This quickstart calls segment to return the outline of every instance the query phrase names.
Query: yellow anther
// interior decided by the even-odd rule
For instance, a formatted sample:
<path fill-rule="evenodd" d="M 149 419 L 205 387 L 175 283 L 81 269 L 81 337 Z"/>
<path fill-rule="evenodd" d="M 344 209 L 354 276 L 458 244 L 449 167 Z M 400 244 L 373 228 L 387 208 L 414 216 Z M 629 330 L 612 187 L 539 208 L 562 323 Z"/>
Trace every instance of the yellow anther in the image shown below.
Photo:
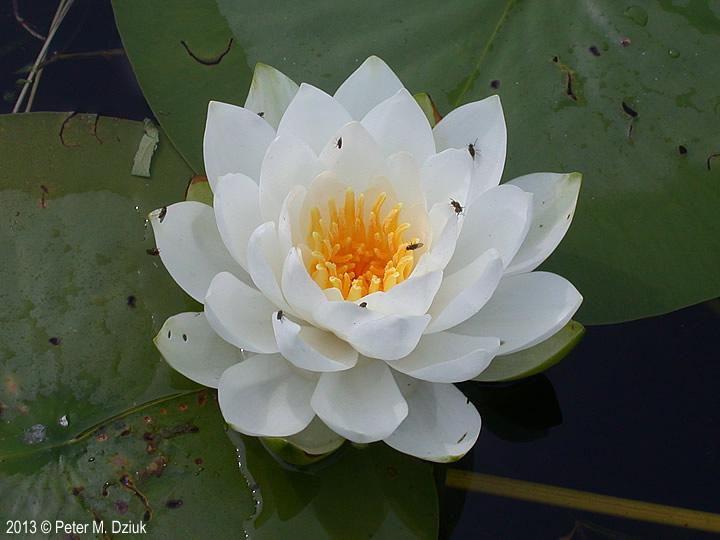
<path fill-rule="evenodd" d="M 327 214 L 323 215 L 319 207 L 311 208 L 310 225 L 307 238 L 310 250 L 306 250 L 308 268 L 314 280 L 322 289 L 336 287 L 347 300 L 355 301 L 368 294 L 380 291 L 387 291 L 409 277 L 414 265 L 413 251 L 405 249 L 412 243 L 403 240 L 403 235 L 411 226 L 407 223 L 400 223 L 402 204 L 396 204 L 385 216 L 381 216 L 382 207 L 387 198 L 387 193 L 380 193 L 365 218 L 365 197 L 363 193 L 356 197 L 353 191 L 349 189 L 345 192 L 342 208 L 338 208 L 335 199 L 330 199 L 327 204 Z"/>

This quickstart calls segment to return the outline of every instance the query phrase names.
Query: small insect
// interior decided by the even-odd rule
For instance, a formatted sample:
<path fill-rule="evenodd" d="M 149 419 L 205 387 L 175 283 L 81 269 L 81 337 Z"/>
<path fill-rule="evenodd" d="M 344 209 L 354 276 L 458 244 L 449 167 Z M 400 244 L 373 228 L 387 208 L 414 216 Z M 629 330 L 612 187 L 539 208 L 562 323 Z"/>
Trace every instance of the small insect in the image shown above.
<path fill-rule="evenodd" d="M 165 205 L 160 211 L 158 217 L 160 223 L 162 223 L 167 214 L 167 208 Z"/>
<path fill-rule="evenodd" d="M 359 304 L 359 307 L 364 308 L 368 307 L 367 306 L 367 302 L 364 301 Z"/>
<path fill-rule="evenodd" d="M 342 148 L 342 142 L 343 144 L 342 137 L 339 137 L 336 144 L 337 148 L 340 149 Z"/>
<path fill-rule="evenodd" d="M 56 346 L 60 345 L 62 343 L 62 339 L 58 337 L 50 337 L 48 341 L 51 345 Z"/>
<path fill-rule="evenodd" d="M 476 151 L 477 137 L 473 143 L 469 143 L 467 147 L 470 155 L 473 160 L 474 160 L 476 155 Z"/>
<path fill-rule="evenodd" d="M 417 243 L 412 243 L 405 247 L 406 251 L 412 251 L 420 248 L 424 246 L 424 244 L 420 242 L 415 242 Z"/>
<path fill-rule="evenodd" d="M 136 298 L 134 295 L 130 295 L 129 297 L 128 295 L 126 302 L 129 307 L 134 308 L 136 307 Z"/>
<path fill-rule="evenodd" d="M 258 112 L 257 115 L 262 118 L 262 116 L 263 118 L 265 113 L 262 110 L 261 112 Z"/>
<path fill-rule="evenodd" d="M 146 253 L 149 255 L 154 256 L 158 256 L 160 253 L 159 249 L 155 248 L 149 248 L 151 249 L 146 249 Z"/>
<path fill-rule="evenodd" d="M 283 310 L 279 310 L 277 313 L 276 318 L 278 321 L 281 321 L 283 317 Z"/>
<path fill-rule="evenodd" d="M 463 214 L 464 208 L 457 200 L 451 199 L 450 204 L 454 210 L 457 215 Z"/>

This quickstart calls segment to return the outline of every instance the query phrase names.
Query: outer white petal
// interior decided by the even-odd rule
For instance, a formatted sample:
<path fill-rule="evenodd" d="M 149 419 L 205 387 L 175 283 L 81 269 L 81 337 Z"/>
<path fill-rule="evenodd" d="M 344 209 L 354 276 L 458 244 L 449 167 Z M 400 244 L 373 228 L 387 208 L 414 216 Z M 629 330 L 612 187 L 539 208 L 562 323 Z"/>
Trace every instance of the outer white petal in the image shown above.
<path fill-rule="evenodd" d="M 290 191 L 296 186 L 309 186 L 311 182 L 324 168 L 311 148 L 299 138 L 289 134 L 283 134 L 278 137 L 270 144 L 262 164 L 262 170 L 260 174 L 259 193 L 261 213 L 264 220 L 277 220 L 284 200 Z"/>
<path fill-rule="evenodd" d="M 413 316 L 404 316 L 392 314 L 383 314 L 347 301 L 339 302 L 328 301 L 318 307 L 315 318 L 318 323 L 352 345 L 360 353 L 368 357 L 386 360 L 395 360 L 409 354 L 417 345 L 430 319 L 429 315 Z"/>
<path fill-rule="evenodd" d="M 367 304 L 368 309 L 387 314 L 406 315 L 424 315 L 430 307 L 443 279 L 443 274 L 441 269 L 418 276 L 412 276 L 387 292 L 378 292 L 367 295 L 363 299 Z"/>
<path fill-rule="evenodd" d="M 491 248 L 498 249 L 502 258 L 504 267 L 508 266 L 526 237 L 531 220 L 532 195 L 514 186 L 502 185 L 487 191 L 466 208 L 466 215 L 453 257 L 447 266 L 446 273 L 451 274 L 467 266 L 479 255 Z"/>
<path fill-rule="evenodd" d="M 455 109 L 446 116 L 434 127 L 433 132 L 438 150 L 453 148 L 468 149 L 468 144 L 473 144 L 475 149 L 473 180 L 470 200 L 487 190 L 498 185 L 502 175 L 506 154 L 507 132 L 501 104 L 498 96 L 494 95 L 480 101 L 469 103 Z"/>
<path fill-rule="evenodd" d="M 414 156 L 418 163 L 423 163 L 427 158 L 435 153 L 435 145 L 431 129 L 426 117 L 413 97 L 403 88 L 391 97 L 374 107 L 362 120 L 362 124 L 380 145 L 386 156 L 402 151 L 408 151 Z"/>
<path fill-rule="evenodd" d="M 406 151 L 402 151 L 391 155 L 387 159 L 387 163 L 388 177 L 393 187 L 395 192 L 402 201 L 404 206 L 403 210 L 416 205 L 421 205 L 425 210 L 428 206 L 421 182 L 421 176 L 420 169 L 413 155 Z"/>
<path fill-rule="evenodd" d="M 426 329 L 426 333 L 440 332 L 461 323 L 479 311 L 491 297 L 503 275 L 502 259 L 496 249 L 491 248 L 479 256 L 469 265 L 444 279 L 429 312 L 433 319 Z"/>
<path fill-rule="evenodd" d="M 463 203 L 468 200 L 468 196 L 473 168 L 472 160 L 467 150 L 453 149 L 447 149 L 431 157 L 422 165 L 421 174 L 422 187 L 429 206 L 439 203 L 449 203 L 453 200 Z"/>
<path fill-rule="evenodd" d="M 282 260 L 279 241 L 274 222 L 270 221 L 257 227 L 250 237 L 247 248 L 248 268 L 251 277 L 254 283 L 264 296 L 280 309 L 290 310 L 284 298 L 279 284 L 282 268 Z"/>
<path fill-rule="evenodd" d="M 272 322 L 276 340 L 281 354 L 296 367 L 310 371 L 323 372 L 340 371 L 352 368 L 357 363 L 358 353 L 349 345 L 332 334 L 311 326 L 302 326 L 277 312 L 273 314 Z"/>
<path fill-rule="evenodd" d="M 555 249 L 569 229 L 576 206 L 582 179 L 582 175 L 578 173 L 561 174 L 551 173 L 535 173 L 517 178 L 508 183 L 533 194 L 533 218 L 526 238 L 507 270 L 511 274 L 531 271 L 538 267 Z"/>
<path fill-rule="evenodd" d="M 267 148 L 275 135 L 273 128 L 262 118 L 251 110 L 219 102 L 211 101 L 209 105 L 203 143 L 203 149 L 206 174 L 213 190 L 221 176 L 231 173 L 239 173 L 244 174 L 257 181 L 259 179 L 260 167 Z"/>
<path fill-rule="evenodd" d="M 248 269 L 246 254 L 248 241 L 252 233 L 261 222 L 259 204 L 258 186 L 254 180 L 242 174 L 229 174 L 221 177 L 215 187 L 213 206 L 218 229 L 225 246 L 238 263 L 247 271 Z"/>
<path fill-rule="evenodd" d="M 438 462 L 450 462 L 458 460 L 470 450 L 478 438 L 481 426 L 481 417 L 473 405 L 453 384 L 442 384 L 414 381 L 408 377 L 398 377 L 398 383 L 408 403 L 409 411 L 407 418 L 391 436 L 385 439 L 386 443 L 397 450 L 423 459 Z"/>
<path fill-rule="evenodd" d="M 302 139 L 318 154 L 327 142 L 341 126 L 353 119 L 338 101 L 321 90 L 302 82 L 297 93 L 289 105 L 279 124 L 278 135 L 290 133 Z"/>
<path fill-rule="evenodd" d="M 325 168 L 334 172 L 341 181 L 358 192 L 363 191 L 368 187 L 374 177 L 385 173 L 385 160 L 382 150 L 371 136 L 359 122 L 350 122 L 337 131 L 324 147 L 319 156 Z"/>
<path fill-rule="evenodd" d="M 393 95 L 403 87 L 400 80 L 384 61 L 376 56 L 369 56 L 362 65 L 343 82 L 333 96 L 341 103 L 354 119 L 361 119 L 375 106 Z"/>
<path fill-rule="evenodd" d="M 313 281 L 304 265 L 299 249 L 293 248 L 288 254 L 283 265 L 282 276 L 282 290 L 286 300 L 295 313 L 309 322 L 314 322 L 316 311 L 324 304 L 328 302 L 327 298 L 318 285 Z"/>
<path fill-rule="evenodd" d="M 430 226 L 432 233 L 432 243 L 430 248 L 419 260 L 412 274 L 413 276 L 444 269 L 451 260 L 456 249 L 461 223 L 463 216 L 457 215 L 450 204 L 438 203 L 431 208 L 429 215 Z"/>
<path fill-rule="evenodd" d="M 356 367 L 347 371 L 322 374 L 312 397 L 311 403 L 315 412 L 333 431 L 354 442 L 367 443 L 383 439 L 393 433 L 407 415 L 407 405 L 401 394 L 389 369 L 383 362 L 361 359 Z"/>
<path fill-rule="evenodd" d="M 163 263 L 170 274 L 182 289 L 196 300 L 202 303 L 211 281 L 216 274 L 222 271 L 228 271 L 249 281 L 247 274 L 232 257 L 221 240 L 212 207 L 198 202 L 188 201 L 176 203 L 163 209 L 155 210 L 149 214 L 155 237 L 156 245 Z"/>
<path fill-rule="evenodd" d="M 281 355 L 256 355 L 226 370 L 221 377 L 218 389 L 219 404 L 225 420 L 235 430 L 249 435 L 279 437 L 292 435 L 306 428 L 315 417 L 310 402 L 316 383 L 316 378 L 305 373 L 291 365 Z"/>
<path fill-rule="evenodd" d="M 196 313 L 187 312 L 175 315 L 166 320 L 159 332 L 154 339 L 155 344 L 169 365 L 188 378 L 205 386 L 217 388 L 220 377 L 225 370 L 235 364 L 244 360 L 244 356 L 241 350 L 220 338 L 211 328 L 202 312 Z"/>
<path fill-rule="evenodd" d="M 498 354 L 508 354 L 528 348 L 552 336 L 568 322 L 579 307 L 582 301 L 582 296 L 570 282 L 558 275 L 544 272 L 535 272 L 504 277 L 489 302 L 473 317 L 452 329 L 454 333 L 477 336 L 498 336 L 501 340 L 501 346 Z"/>
<path fill-rule="evenodd" d="M 500 342 L 499 338 L 468 336 L 446 332 L 442 332 L 424 336 L 414 351 L 404 358 L 387 363 L 394 369 L 417 379 L 440 383 L 451 383 L 469 380 L 477 376 L 488 367 L 499 349 Z"/>
<path fill-rule="evenodd" d="M 259 353 L 273 353 L 278 351 L 273 332 L 271 320 L 272 314 L 276 308 L 261 293 L 240 281 L 227 272 L 221 272 L 212 280 L 205 299 L 205 312 L 208 322 L 215 332 L 228 342 L 240 348 Z"/>
<path fill-rule="evenodd" d="M 298 89 L 298 85 L 283 73 L 267 64 L 257 63 L 254 72 L 249 92 L 245 104 L 246 108 L 260 115 L 276 130 L 281 118 Z"/>

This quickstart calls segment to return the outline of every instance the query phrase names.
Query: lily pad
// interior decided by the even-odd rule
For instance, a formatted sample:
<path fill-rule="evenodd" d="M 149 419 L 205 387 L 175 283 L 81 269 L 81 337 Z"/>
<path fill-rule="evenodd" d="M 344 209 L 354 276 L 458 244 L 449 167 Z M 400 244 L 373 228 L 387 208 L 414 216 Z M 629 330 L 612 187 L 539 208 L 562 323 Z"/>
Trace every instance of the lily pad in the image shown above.
<path fill-rule="evenodd" d="M 179 199 L 192 172 L 160 133 L 149 179 L 132 177 L 133 157 L 145 132 L 141 123 L 92 116 L 43 113 L 0 117 L 0 145 L 12 159 L 5 160 L 0 175 L 0 247 L 5 257 L 0 270 L 0 344 L 0 411 L 0 497 L 3 514 L 22 520 L 102 521 L 110 534 L 113 520 L 141 522 L 155 535 L 168 536 L 179 526 L 196 537 L 213 530 L 217 536 L 243 529 L 243 521 L 252 514 L 254 503 L 237 467 L 234 448 L 227 439 L 215 397 L 167 367 L 151 341 L 167 315 L 194 307 L 161 266 L 144 219 L 149 210 Z M 223 518 L 200 524 L 196 516 L 212 514 L 225 504 L 236 511 L 220 513 Z"/>
<path fill-rule="evenodd" d="M 83 115 L 36 113 L 0 117 L 0 145 L 11 159 L 5 159 L 0 174 L 0 246 L 4 259 L 0 269 L 0 300 L 4 308 L 0 314 L 0 376 L 3 421 L 0 425 L 0 446 L 2 455 L 27 450 L 22 434 L 33 425 L 47 425 L 44 441 L 36 441 L 35 450 L 62 442 L 135 405 L 198 388 L 164 364 L 151 339 L 168 315 L 191 308 L 191 301 L 177 287 L 155 255 L 153 238 L 145 222 L 148 211 L 180 199 L 192 171 L 162 137 L 153 162 L 151 178 L 132 177 L 133 157 L 145 133 L 142 123 Z M 66 428 L 59 423 L 63 416 L 70 422 Z"/>
<path fill-rule="evenodd" d="M 331 91 L 371 53 L 386 59 L 412 92 L 428 92 L 442 115 L 463 103 L 500 93 L 508 124 L 509 142 L 505 180 L 535 171 L 582 171 L 584 180 L 577 213 L 567 238 L 543 267 L 568 277 L 586 297 L 577 318 L 585 324 L 611 323 L 660 314 L 720 295 L 720 224 L 716 210 L 720 202 L 720 149 L 716 135 L 720 107 L 715 90 L 719 77 L 711 70 L 720 32 L 720 16 L 694 2 L 680 6 L 664 0 L 642 2 L 643 24 L 624 13 L 627 6 L 606 0 L 590 3 L 451 0 L 438 11 L 436 2 L 394 3 L 375 0 L 354 5 L 325 0 L 307 6 L 285 0 L 271 4 L 254 0 L 179 0 L 157 7 L 141 0 L 115 0 L 113 4 L 124 43 L 145 95 L 163 127 L 197 173 L 202 171 L 201 146 L 205 110 L 210 99 L 243 104 L 255 62 L 269 63 L 296 80 L 309 82 Z"/>

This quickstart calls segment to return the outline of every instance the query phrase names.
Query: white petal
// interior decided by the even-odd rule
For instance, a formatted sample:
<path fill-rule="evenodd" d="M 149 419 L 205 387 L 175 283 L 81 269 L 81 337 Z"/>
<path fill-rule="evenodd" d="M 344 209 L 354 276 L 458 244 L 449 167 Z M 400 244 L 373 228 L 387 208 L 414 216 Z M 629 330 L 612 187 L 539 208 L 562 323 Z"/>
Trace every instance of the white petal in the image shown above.
<path fill-rule="evenodd" d="M 203 143 L 204 159 L 206 174 L 213 190 L 221 176 L 231 173 L 239 173 L 244 174 L 257 181 L 259 179 L 260 167 L 267 148 L 275 135 L 273 128 L 262 118 L 251 110 L 220 102 L 210 101 Z"/>
<path fill-rule="evenodd" d="M 463 216 L 457 215 L 449 203 L 438 203 L 433 206 L 429 213 L 430 226 L 432 233 L 432 241 L 430 249 L 421 257 L 412 273 L 413 276 L 444 269 L 451 260 L 456 248 L 461 223 Z"/>
<path fill-rule="evenodd" d="M 438 203 L 449 203 L 453 200 L 467 202 L 472 172 L 472 160 L 467 150 L 453 149 L 447 149 L 440 153 L 432 156 L 423 164 L 421 171 L 422 187 L 429 207 Z"/>
<path fill-rule="evenodd" d="M 321 90 L 310 85 L 303 83 L 282 117 L 278 129 L 278 135 L 290 133 L 304 140 L 317 155 L 321 150 L 339 128 L 353 119 L 338 101 Z"/>
<path fill-rule="evenodd" d="M 568 230 L 575 211 L 582 179 L 582 175 L 578 173 L 561 174 L 549 173 L 535 173 L 517 178 L 508 183 L 533 194 L 533 202 L 532 221 L 526 238 L 507 270 L 508 274 L 532 271 L 540 265 L 556 248 Z"/>
<path fill-rule="evenodd" d="M 274 222 L 270 221 L 258 226 L 249 239 L 247 248 L 248 268 L 251 277 L 254 283 L 264 296 L 279 308 L 289 310 L 289 307 L 285 301 L 279 284 L 282 268 L 282 261 L 279 241 Z"/>
<path fill-rule="evenodd" d="M 429 311 L 432 319 L 425 333 L 439 332 L 453 327 L 461 323 L 479 311 L 491 297 L 503 275 L 503 265 L 498 251 L 491 248 L 477 258 L 463 269 L 451 275 L 444 278 L 441 286 Z"/>
<path fill-rule="evenodd" d="M 218 228 L 222 239 L 229 252 L 244 269 L 248 270 L 246 254 L 248 241 L 252 233 L 261 222 L 259 205 L 258 186 L 251 178 L 241 174 L 229 174 L 221 177 L 215 187 L 214 194 L 213 207 Z"/>
<path fill-rule="evenodd" d="M 335 93 L 334 98 L 342 104 L 354 119 L 361 119 L 375 106 L 393 95 L 403 87 L 400 80 L 384 61 L 376 56 L 369 56 L 362 65 L 343 82 Z"/>
<path fill-rule="evenodd" d="M 170 274 L 182 289 L 196 300 L 202 303 L 211 281 L 216 274 L 227 270 L 249 282 L 249 277 L 229 253 L 220 237 L 212 207 L 199 202 L 187 201 L 174 204 L 163 209 L 159 209 L 150 213 L 149 218 L 153 228 L 157 248 L 163 263 Z"/>
<path fill-rule="evenodd" d="M 345 125 L 335 133 L 325 146 L 319 156 L 325 168 L 334 172 L 341 181 L 358 192 L 365 191 L 375 176 L 384 174 L 385 160 L 381 149 L 372 137 L 359 122 L 352 122 Z"/>
<path fill-rule="evenodd" d="M 261 293 L 245 284 L 227 272 L 221 272 L 212 280 L 205 299 L 205 313 L 209 324 L 224 340 L 240 348 L 259 353 L 273 353 L 278 351 L 273 332 L 271 320 L 272 314 L 276 308 Z"/>
<path fill-rule="evenodd" d="M 456 461 L 465 455 L 472 447 L 478 438 L 481 426 L 481 418 L 474 406 L 454 385 L 422 382 L 398 376 L 398 383 L 408 403 L 409 409 L 408 416 L 394 433 L 384 441 L 397 450 L 423 459 L 441 463 Z"/>
<path fill-rule="evenodd" d="M 318 323 L 352 345 L 360 353 L 371 358 L 387 360 L 395 360 L 409 354 L 417 344 L 430 319 L 429 315 L 413 316 L 405 316 L 390 314 L 383 314 L 347 301 L 341 302 L 328 301 L 318 307 L 314 317 Z"/>
<path fill-rule="evenodd" d="M 388 176 L 396 194 L 404 206 L 403 211 L 408 208 L 419 204 L 425 210 L 428 206 L 421 182 L 421 176 L 420 169 L 413 155 L 408 152 L 402 151 L 391 155 L 387 159 L 387 164 Z"/>
<path fill-rule="evenodd" d="M 322 165 L 311 148 L 300 139 L 292 135 L 284 134 L 276 138 L 270 145 L 264 158 L 260 175 L 259 193 L 261 213 L 264 220 L 277 220 L 284 200 L 290 191 L 296 186 L 309 186 L 311 182 L 322 170 Z"/>
<path fill-rule="evenodd" d="M 440 383 L 450 383 L 466 381 L 475 377 L 487 368 L 499 349 L 500 342 L 499 338 L 468 336 L 446 332 L 442 332 L 424 336 L 414 351 L 404 358 L 387 363 L 394 369 L 417 379 Z"/>
<path fill-rule="evenodd" d="M 285 299 L 294 311 L 308 322 L 315 322 L 315 311 L 328 301 L 325 295 L 317 284 L 308 273 L 304 265 L 299 249 L 293 248 L 288 254 L 283 265 L 282 276 L 282 289 Z"/>
<path fill-rule="evenodd" d="M 367 443 L 384 439 L 392 433 L 407 415 L 407 405 L 401 394 L 389 369 L 383 362 L 362 359 L 356 367 L 347 371 L 322 374 L 312 397 L 311 403 L 314 410 L 325 423 L 338 434 L 354 442 Z"/>
<path fill-rule="evenodd" d="M 493 95 L 483 100 L 466 104 L 453 110 L 434 127 L 433 132 L 438 150 L 453 148 L 468 149 L 468 144 L 473 144 L 475 151 L 473 162 L 474 168 L 471 192 L 469 202 L 486 190 L 498 185 L 502 175 L 506 154 L 507 132 L 501 104 L 498 95 Z"/>
<path fill-rule="evenodd" d="M 283 73 L 268 65 L 261 63 L 256 63 L 252 81 L 244 107 L 260 115 L 276 130 L 281 118 L 298 89 L 298 85 Z"/>
<path fill-rule="evenodd" d="M 175 315 L 166 320 L 159 332 L 154 339 L 155 344 L 167 362 L 171 367 L 190 379 L 205 386 L 217 388 L 220 377 L 225 370 L 235 364 L 244 360 L 244 356 L 241 350 L 220 338 L 211 328 L 203 312 L 195 313 L 186 312 Z"/>
<path fill-rule="evenodd" d="M 289 436 L 299 432 L 309 425 L 314 416 L 310 401 L 316 385 L 316 379 L 305 374 L 290 364 L 281 355 L 256 355 L 226 370 L 220 379 L 218 396 L 220 408 L 227 423 L 235 430 L 249 435 L 277 437 Z"/>
<path fill-rule="evenodd" d="M 291 444 L 312 456 L 317 456 L 330 453 L 338 449 L 346 440 L 337 434 L 325 425 L 319 417 L 315 416 L 308 426 L 301 432 L 285 438 Z"/>
<path fill-rule="evenodd" d="M 284 254 L 288 253 L 293 246 L 302 243 L 304 240 L 301 228 L 302 221 L 300 217 L 307 194 L 307 189 L 302 186 L 295 186 L 286 197 L 282 205 L 278 222 L 278 237 L 280 244 L 280 252 Z"/>
<path fill-rule="evenodd" d="M 339 371 L 352 368 L 357 362 L 358 354 L 352 347 L 332 334 L 310 326 L 301 326 L 278 312 L 273 314 L 272 323 L 280 353 L 289 361 L 297 367 L 311 371 L 322 372 Z"/>
<path fill-rule="evenodd" d="M 427 312 L 443 280 L 443 274 L 441 270 L 433 271 L 419 276 L 412 276 L 387 292 L 378 292 L 367 295 L 363 299 L 367 304 L 367 308 L 381 313 L 401 315 L 423 315 Z"/>
<path fill-rule="evenodd" d="M 534 272 L 504 277 L 489 302 L 473 317 L 453 328 L 453 332 L 472 336 L 498 336 L 501 340 L 501 347 L 498 354 L 507 354 L 528 348 L 550 337 L 565 326 L 582 303 L 582 296 L 570 282 L 560 276 L 545 272 Z"/>
<path fill-rule="evenodd" d="M 504 267 L 508 266 L 520 247 L 526 236 L 531 220 L 532 195 L 514 186 L 501 185 L 486 192 L 465 209 L 466 214 L 453 256 L 446 269 L 446 273 L 451 274 L 465 267 L 481 254 L 493 247 L 500 252 Z"/>
<path fill-rule="evenodd" d="M 418 163 L 422 163 L 430 156 L 435 153 L 435 145 L 431 129 L 426 117 L 413 97 L 403 88 L 391 97 L 379 104 L 366 114 L 361 123 L 380 145 L 386 156 L 402 151 L 407 151 L 413 155 Z"/>

